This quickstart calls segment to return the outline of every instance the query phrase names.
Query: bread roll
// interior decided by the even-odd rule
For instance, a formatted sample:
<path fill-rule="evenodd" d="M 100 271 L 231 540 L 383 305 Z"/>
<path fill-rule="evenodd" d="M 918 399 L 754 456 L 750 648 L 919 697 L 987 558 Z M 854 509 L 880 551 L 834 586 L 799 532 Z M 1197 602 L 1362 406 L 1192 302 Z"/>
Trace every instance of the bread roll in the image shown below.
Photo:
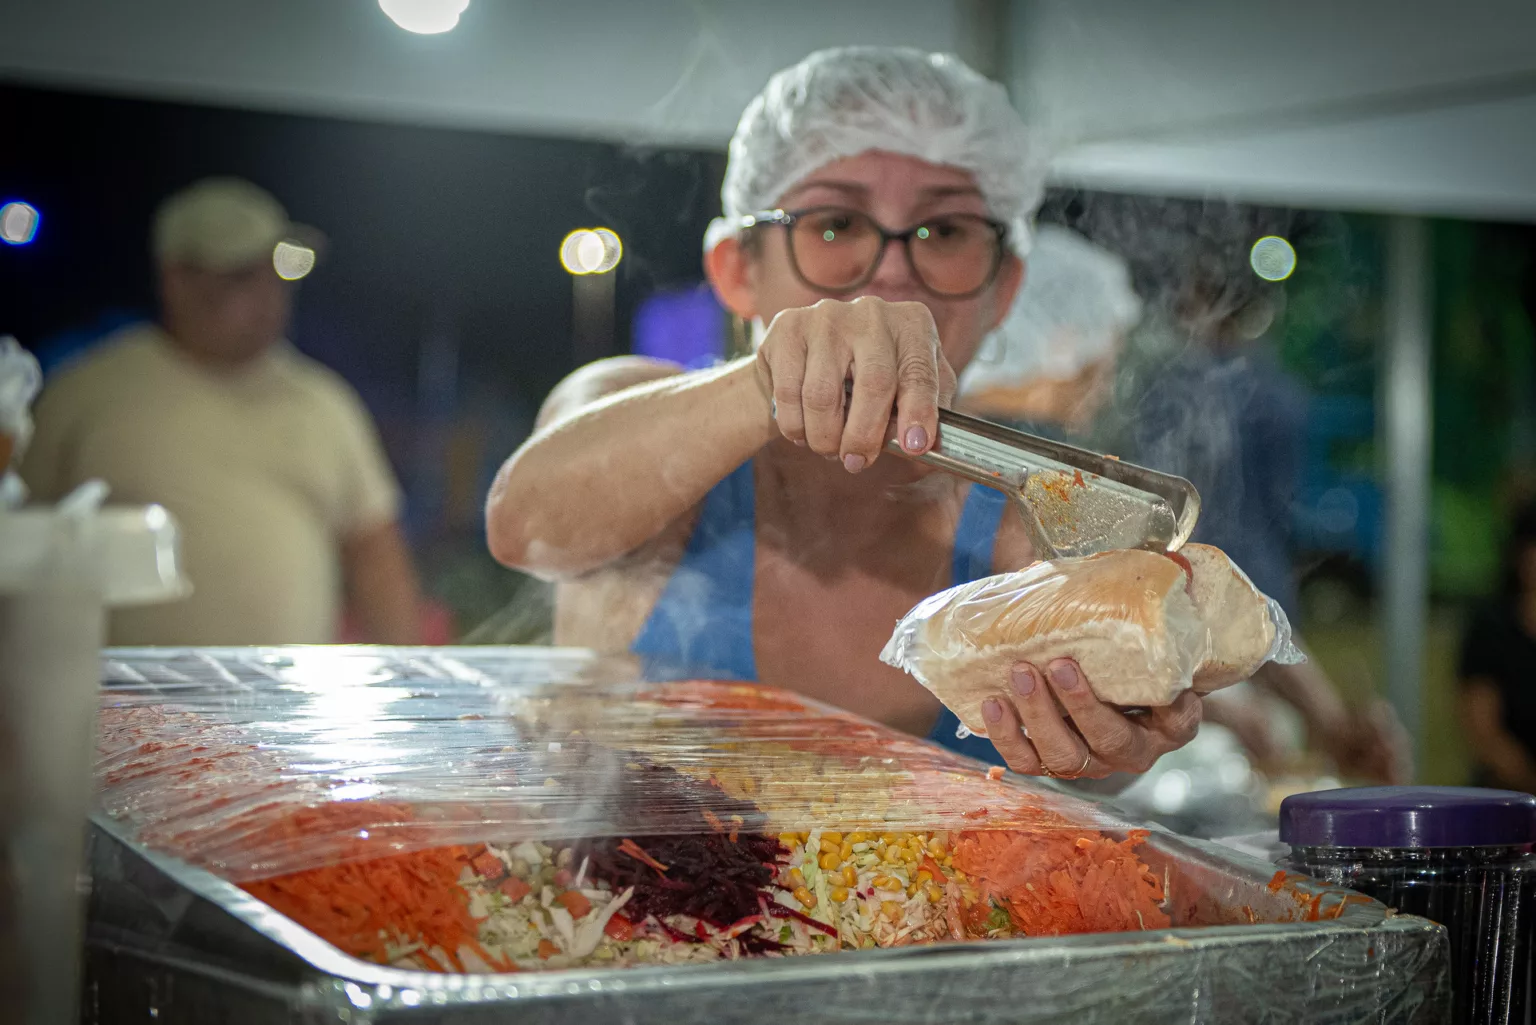
<path fill-rule="evenodd" d="M 1121 706 L 1166 706 L 1191 686 L 1203 693 L 1243 680 L 1272 655 L 1278 631 L 1269 602 L 1218 548 L 1189 544 L 1181 557 L 1130 549 L 1036 564 L 1022 571 L 985 578 L 939 593 L 919 604 L 900 622 L 881 659 L 910 673 L 939 697 L 974 734 L 987 735 L 981 702 L 1008 692 L 1011 665 L 1022 660 L 1042 668 L 1056 658 L 1075 658 L 1100 701 Z"/>
<path fill-rule="evenodd" d="M 1180 550 L 1191 566 L 1191 593 L 1197 611 L 1210 632 L 1210 650 L 1195 672 L 1192 683 L 1195 690 L 1203 694 L 1246 680 L 1269 659 L 1276 646 L 1278 627 L 1270 602 L 1224 552 L 1211 546 L 1189 543 Z"/>

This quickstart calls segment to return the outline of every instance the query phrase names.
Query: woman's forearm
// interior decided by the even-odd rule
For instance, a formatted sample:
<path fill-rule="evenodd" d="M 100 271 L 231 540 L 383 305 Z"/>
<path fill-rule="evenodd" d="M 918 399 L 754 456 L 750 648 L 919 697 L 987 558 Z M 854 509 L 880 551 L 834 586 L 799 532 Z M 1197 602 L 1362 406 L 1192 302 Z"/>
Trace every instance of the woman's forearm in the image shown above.
<path fill-rule="evenodd" d="M 569 576 L 595 569 L 649 541 L 700 502 L 712 487 L 778 435 L 769 400 L 759 384 L 751 358 L 710 370 L 672 376 L 630 388 L 589 404 L 538 431 L 501 467 L 487 502 L 487 534 L 492 553 L 504 564 L 545 577 Z"/>

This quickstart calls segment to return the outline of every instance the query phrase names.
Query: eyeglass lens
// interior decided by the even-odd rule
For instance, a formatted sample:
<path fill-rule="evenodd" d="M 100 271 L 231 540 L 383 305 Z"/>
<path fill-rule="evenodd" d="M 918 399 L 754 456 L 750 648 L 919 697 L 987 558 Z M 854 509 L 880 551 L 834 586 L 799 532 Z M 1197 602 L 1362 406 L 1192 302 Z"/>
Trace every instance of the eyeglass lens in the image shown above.
<path fill-rule="evenodd" d="M 884 249 L 884 236 L 878 224 L 865 213 L 845 208 L 818 208 L 797 213 L 790 232 L 791 254 L 799 273 L 812 287 L 839 292 L 857 287 L 870 277 Z M 914 228 L 907 240 L 910 264 L 921 284 L 939 295 L 960 296 L 977 291 L 989 282 L 999 262 L 1001 242 L 993 225 L 983 217 L 967 214 L 947 214 L 926 219 Z"/>

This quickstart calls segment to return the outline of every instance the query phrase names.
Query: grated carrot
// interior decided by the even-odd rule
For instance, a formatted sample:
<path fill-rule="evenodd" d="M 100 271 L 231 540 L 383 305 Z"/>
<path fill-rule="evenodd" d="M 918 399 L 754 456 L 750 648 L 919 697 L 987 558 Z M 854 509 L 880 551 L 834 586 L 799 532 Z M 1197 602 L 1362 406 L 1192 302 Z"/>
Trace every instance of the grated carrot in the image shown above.
<path fill-rule="evenodd" d="M 486 953 L 477 941 L 477 928 L 456 881 L 470 861 L 470 848 L 455 845 L 358 862 L 329 865 L 244 884 L 244 890 L 351 955 L 388 964 L 386 941 L 418 941 L 441 950 L 457 972 L 464 971 L 456 952 L 466 945 L 493 966 L 499 961 Z M 417 953 L 430 962 L 431 956 Z"/>
<path fill-rule="evenodd" d="M 1164 896 L 1161 882 L 1133 852 L 1148 835 L 1142 830 L 1133 830 L 1125 841 L 1116 842 L 1094 831 L 1056 830 L 989 830 L 962 833 L 954 848 L 954 866 L 979 880 L 985 895 L 1000 897 L 1016 927 L 1029 936 L 1169 927 L 1171 920 L 1159 905 Z M 978 915 L 984 920 L 989 903 L 984 899 L 966 911 L 966 925 L 975 930 Z"/>

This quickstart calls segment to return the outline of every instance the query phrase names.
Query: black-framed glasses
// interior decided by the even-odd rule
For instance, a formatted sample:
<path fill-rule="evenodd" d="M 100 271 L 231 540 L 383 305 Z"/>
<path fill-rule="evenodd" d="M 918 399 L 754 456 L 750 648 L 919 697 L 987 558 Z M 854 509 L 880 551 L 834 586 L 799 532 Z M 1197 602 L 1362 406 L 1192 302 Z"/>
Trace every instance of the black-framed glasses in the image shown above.
<path fill-rule="evenodd" d="M 975 214 L 956 213 L 935 215 L 902 231 L 889 231 L 864 212 L 845 207 L 825 206 L 792 211 L 769 210 L 743 218 L 743 228 L 779 224 L 788 230 L 790 264 L 801 281 L 813 288 L 838 295 L 859 289 L 873 277 L 890 241 L 901 242 L 912 274 L 926 290 L 944 298 L 966 298 L 978 294 L 995 280 L 1004 259 L 1007 225 Z"/>

